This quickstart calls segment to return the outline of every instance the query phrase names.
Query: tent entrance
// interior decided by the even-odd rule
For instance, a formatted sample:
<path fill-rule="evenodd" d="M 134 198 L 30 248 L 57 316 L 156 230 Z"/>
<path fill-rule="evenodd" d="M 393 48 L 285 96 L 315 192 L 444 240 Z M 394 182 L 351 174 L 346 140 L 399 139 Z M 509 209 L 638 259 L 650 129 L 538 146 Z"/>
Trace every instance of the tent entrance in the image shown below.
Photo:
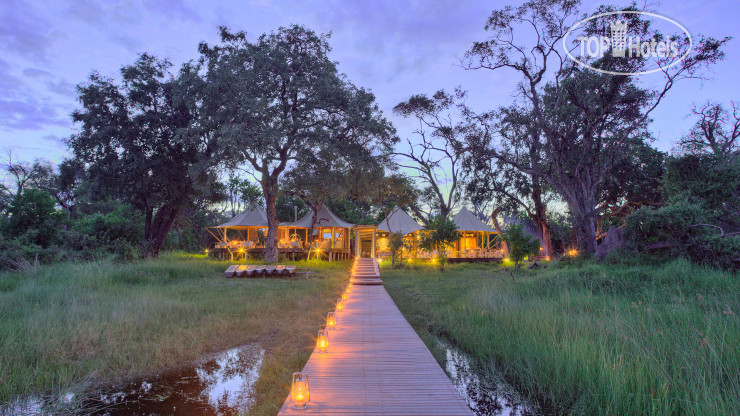
<path fill-rule="evenodd" d="M 374 258 L 376 254 L 375 252 L 376 238 L 376 227 L 372 225 L 357 225 L 355 228 L 355 256 L 361 258 Z"/>

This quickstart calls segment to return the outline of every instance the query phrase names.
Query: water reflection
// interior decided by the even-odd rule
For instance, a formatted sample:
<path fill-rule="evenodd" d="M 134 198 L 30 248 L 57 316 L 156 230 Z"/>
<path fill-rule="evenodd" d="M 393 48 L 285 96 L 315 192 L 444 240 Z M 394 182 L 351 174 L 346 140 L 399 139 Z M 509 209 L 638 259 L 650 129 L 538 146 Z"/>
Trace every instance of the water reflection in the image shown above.
<path fill-rule="evenodd" d="M 512 387 L 502 382 L 493 380 L 492 378 L 477 374 L 471 367 L 471 360 L 463 353 L 459 351 L 446 342 L 439 341 L 446 352 L 445 370 L 456 388 L 464 398 L 470 408 L 479 416 L 528 416 L 538 414 L 537 408 L 528 403 L 517 394 Z"/>
<path fill-rule="evenodd" d="M 93 400 L 86 400 L 83 406 L 89 413 L 102 416 L 137 415 L 238 415 L 246 413 L 254 403 L 253 390 L 264 356 L 264 350 L 255 346 L 248 346 L 225 351 L 212 358 L 198 363 L 194 366 L 180 370 L 174 373 L 118 388 Z"/>

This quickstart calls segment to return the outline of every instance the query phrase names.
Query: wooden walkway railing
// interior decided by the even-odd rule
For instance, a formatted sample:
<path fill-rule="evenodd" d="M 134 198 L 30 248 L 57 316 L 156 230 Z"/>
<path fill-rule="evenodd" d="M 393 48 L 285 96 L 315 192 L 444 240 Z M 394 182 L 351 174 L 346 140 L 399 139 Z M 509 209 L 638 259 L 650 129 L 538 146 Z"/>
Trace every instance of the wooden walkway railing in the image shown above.
<path fill-rule="evenodd" d="M 441 415 L 449 416 L 473 414 L 427 348 L 402 315 L 382 285 L 356 285 L 345 302 L 344 310 L 338 314 L 337 330 L 329 330 L 329 349 L 327 353 L 313 353 L 303 370 L 309 377 L 310 403 L 306 409 L 292 409 L 289 397 L 280 411 L 280 415 Z"/>

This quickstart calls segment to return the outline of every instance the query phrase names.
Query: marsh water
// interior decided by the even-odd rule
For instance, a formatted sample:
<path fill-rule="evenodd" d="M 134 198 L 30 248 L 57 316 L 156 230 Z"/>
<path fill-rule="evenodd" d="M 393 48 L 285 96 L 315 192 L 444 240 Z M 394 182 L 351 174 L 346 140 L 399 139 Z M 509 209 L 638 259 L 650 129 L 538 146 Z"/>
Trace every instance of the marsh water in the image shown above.
<path fill-rule="evenodd" d="M 228 350 L 201 360 L 192 365 L 170 372 L 123 385 L 111 386 L 99 394 L 85 399 L 74 406 L 83 413 L 101 416 L 140 415 L 197 415 L 222 416 L 249 414 L 249 410 L 254 404 L 254 388 L 266 351 L 255 344 Z M 470 408 L 479 416 L 529 416 L 543 413 L 540 409 L 524 400 L 512 387 L 475 367 L 468 356 L 445 341 L 438 340 L 445 354 L 444 369 Z M 36 398 L 0 409 L 1 414 L 26 415 L 55 414 L 46 410 L 50 402 Z M 55 400 L 56 404 L 74 401 L 69 393 Z"/>
<path fill-rule="evenodd" d="M 439 340 L 440 346 L 445 350 L 445 370 L 456 388 L 477 416 L 524 416 L 537 415 L 542 413 L 538 408 L 525 400 L 510 386 L 503 382 L 476 370 L 469 357 L 446 342 Z"/>
<path fill-rule="evenodd" d="M 107 416 L 130 415 L 237 415 L 246 414 L 254 403 L 254 385 L 258 378 L 265 351 L 257 346 L 251 345 L 228 350 L 198 362 L 194 365 L 169 373 L 122 386 L 115 386 L 97 397 L 85 400 L 82 407 L 88 413 Z"/>

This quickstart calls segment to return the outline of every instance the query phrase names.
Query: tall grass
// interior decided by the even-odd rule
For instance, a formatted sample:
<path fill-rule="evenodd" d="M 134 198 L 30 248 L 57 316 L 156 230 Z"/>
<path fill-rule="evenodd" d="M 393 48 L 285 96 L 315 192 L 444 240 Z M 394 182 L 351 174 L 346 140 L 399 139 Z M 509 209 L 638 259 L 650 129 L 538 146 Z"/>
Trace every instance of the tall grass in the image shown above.
<path fill-rule="evenodd" d="M 349 266 L 347 262 L 313 262 L 307 265 L 319 273 L 311 279 L 224 279 L 223 272 L 227 263 L 209 260 L 201 256 L 169 254 L 158 259 L 118 265 L 107 262 L 69 263 L 35 269 L 22 273 L 0 274 L 0 404 L 18 396 L 66 391 L 79 391 L 117 378 L 137 376 L 181 365 L 204 355 L 248 343 L 258 342 L 269 351 L 263 365 L 263 376 L 256 384 L 257 398 L 254 414 L 275 414 L 287 394 L 291 372 L 300 370 L 312 350 L 312 338 L 331 304 L 340 293 L 343 279 Z"/>
<path fill-rule="evenodd" d="M 738 414 L 740 400 L 740 275 L 699 267 L 682 260 L 677 260 L 664 265 L 612 266 L 589 264 L 520 273 L 514 279 L 499 266 L 475 265 L 452 266 L 444 274 L 420 265 L 402 270 L 383 270 L 384 281 L 391 295 L 418 331 L 433 333 L 447 338 L 476 358 L 482 368 L 501 373 L 523 393 L 556 413 L 577 414 L 725 415 Z"/>

